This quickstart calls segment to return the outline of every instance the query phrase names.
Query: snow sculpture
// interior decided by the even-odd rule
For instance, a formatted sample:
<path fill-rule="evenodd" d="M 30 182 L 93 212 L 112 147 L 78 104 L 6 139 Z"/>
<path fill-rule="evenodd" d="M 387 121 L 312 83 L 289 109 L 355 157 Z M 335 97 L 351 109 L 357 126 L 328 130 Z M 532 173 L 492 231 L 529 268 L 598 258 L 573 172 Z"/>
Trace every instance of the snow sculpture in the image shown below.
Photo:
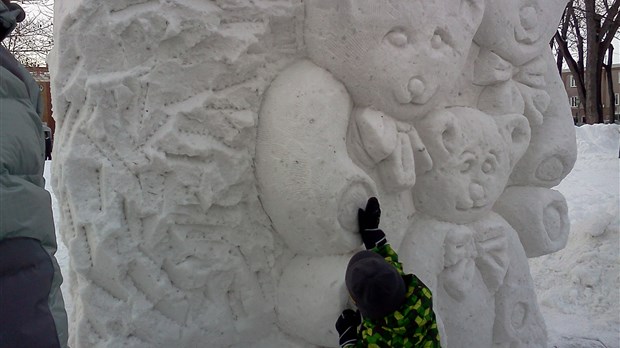
<path fill-rule="evenodd" d="M 574 132 L 565 94 L 546 45 L 567 0 L 413 0 L 221 0 L 205 2 L 186 0 L 76 0 L 56 2 L 56 45 L 51 64 L 57 130 L 53 185 L 62 208 L 62 237 L 69 246 L 72 262 L 71 288 L 75 301 L 71 347 L 155 346 L 274 347 L 336 347 L 334 320 L 350 302 L 343 284 L 347 259 L 362 246 L 356 230 L 356 212 L 372 194 L 380 198 L 383 210 L 382 226 L 410 272 L 415 272 L 434 291 L 443 347 L 546 346 L 546 333 L 533 290 L 527 259 L 564 248 L 568 232 L 565 198 L 551 188 L 567 176 L 576 158 Z"/>
<path fill-rule="evenodd" d="M 566 4 L 565 0 L 541 1 L 514 1 L 503 0 L 490 2 L 474 41 L 481 46 L 481 58 L 477 67 L 480 72 L 486 70 L 485 78 L 473 82 L 484 87 L 478 106 L 482 109 L 493 114 L 500 114 L 508 111 L 522 113 L 530 120 L 532 138 L 529 148 L 511 175 L 510 187 L 500 199 L 496 208 L 518 231 L 528 257 L 540 256 L 562 249 L 566 244 L 568 234 L 567 209 L 565 199 L 550 188 L 558 184 L 571 170 L 576 159 L 576 146 L 573 123 L 565 116 L 570 112 L 568 105 L 557 101 L 565 100 L 565 91 L 559 75 L 555 73 L 553 54 L 544 48 L 556 29 L 556 24 Z M 488 105 L 502 99 L 507 100 L 517 100 L 509 105 Z M 522 209 L 526 206 L 537 209 Z"/>
<path fill-rule="evenodd" d="M 475 109 L 456 107 L 431 113 L 415 124 L 432 160 L 432 168 L 420 174 L 413 189 L 414 203 L 418 210 L 413 218 L 414 224 L 400 247 L 401 257 L 405 263 L 413 266 L 424 265 L 423 281 L 433 285 L 436 297 L 435 310 L 443 320 L 449 343 L 451 337 L 458 337 L 459 345 L 488 347 L 494 344 L 510 344 L 513 337 L 499 334 L 505 327 L 511 325 L 513 307 L 507 309 L 502 297 L 514 300 L 512 281 L 519 288 L 530 288 L 518 302 L 536 303 L 531 281 L 524 277 L 523 270 L 527 270 L 527 263 L 516 233 L 500 216 L 490 211 L 504 189 L 512 169 L 526 150 L 530 140 L 530 128 L 525 116 L 513 114 L 492 117 Z M 534 310 L 527 308 L 527 315 L 520 324 L 529 330 L 520 343 L 530 346 L 545 338 L 539 334 L 533 335 L 532 329 L 543 327 L 542 317 Z M 425 260 L 432 255 L 443 255 L 427 266 Z"/>

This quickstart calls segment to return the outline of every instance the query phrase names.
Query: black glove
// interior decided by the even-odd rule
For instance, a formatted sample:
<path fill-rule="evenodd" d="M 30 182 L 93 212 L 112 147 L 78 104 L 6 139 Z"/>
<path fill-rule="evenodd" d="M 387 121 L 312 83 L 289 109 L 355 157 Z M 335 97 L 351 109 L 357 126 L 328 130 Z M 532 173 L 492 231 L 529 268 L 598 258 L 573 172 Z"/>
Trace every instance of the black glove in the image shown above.
<path fill-rule="evenodd" d="M 359 311 L 354 311 L 350 309 L 345 309 L 339 317 L 335 325 L 336 329 L 339 334 L 339 342 L 340 348 L 347 344 L 355 344 L 358 337 L 357 328 L 361 323 L 361 316 Z"/>
<path fill-rule="evenodd" d="M 385 237 L 385 233 L 380 229 L 378 227 L 380 220 L 381 211 L 379 203 L 376 197 L 369 198 L 365 209 L 358 209 L 358 222 L 360 233 L 366 249 L 371 249 L 375 247 L 381 246 L 386 243 Z"/>
<path fill-rule="evenodd" d="M 379 203 L 376 197 L 372 197 L 368 199 L 365 209 L 358 209 L 358 222 L 360 233 L 367 229 L 376 229 L 379 225 L 381 212 Z"/>

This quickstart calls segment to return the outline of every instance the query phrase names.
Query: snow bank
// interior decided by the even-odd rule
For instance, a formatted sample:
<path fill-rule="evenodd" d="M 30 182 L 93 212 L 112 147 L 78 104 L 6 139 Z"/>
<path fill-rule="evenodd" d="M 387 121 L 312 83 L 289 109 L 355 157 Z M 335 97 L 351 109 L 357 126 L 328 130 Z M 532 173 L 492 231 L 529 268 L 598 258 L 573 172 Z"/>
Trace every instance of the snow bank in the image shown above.
<path fill-rule="evenodd" d="M 620 257 L 619 169 L 618 151 L 620 144 L 620 125 L 586 125 L 576 128 L 578 148 L 578 158 L 573 170 L 557 188 L 567 198 L 571 228 L 567 246 L 559 252 L 530 260 L 531 269 L 541 305 L 550 333 L 550 345 L 560 347 L 604 347 L 616 348 L 620 346 Z"/>

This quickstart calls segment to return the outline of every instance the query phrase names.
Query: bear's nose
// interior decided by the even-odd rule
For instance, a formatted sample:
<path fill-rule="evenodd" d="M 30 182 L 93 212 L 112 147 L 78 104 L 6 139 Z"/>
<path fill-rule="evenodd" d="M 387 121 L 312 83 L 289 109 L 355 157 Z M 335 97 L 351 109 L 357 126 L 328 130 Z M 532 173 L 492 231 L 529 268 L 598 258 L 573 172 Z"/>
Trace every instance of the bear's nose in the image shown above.
<path fill-rule="evenodd" d="M 409 81 L 408 85 L 408 89 L 411 94 L 412 98 L 421 97 L 424 93 L 426 88 L 424 82 L 419 78 L 413 78 Z"/>
<path fill-rule="evenodd" d="M 471 183 L 469 189 L 470 196 L 473 201 L 475 202 L 481 200 L 485 198 L 485 194 L 483 186 L 477 183 Z"/>

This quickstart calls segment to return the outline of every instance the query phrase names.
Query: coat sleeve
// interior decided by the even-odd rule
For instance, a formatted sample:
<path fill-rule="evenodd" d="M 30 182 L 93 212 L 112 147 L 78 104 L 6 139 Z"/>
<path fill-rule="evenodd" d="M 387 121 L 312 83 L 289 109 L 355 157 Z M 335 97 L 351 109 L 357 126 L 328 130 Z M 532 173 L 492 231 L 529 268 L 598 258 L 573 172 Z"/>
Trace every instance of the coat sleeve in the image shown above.
<path fill-rule="evenodd" d="M 397 254 L 388 243 L 372 249 L 371 250 L 383 256 L 385 260 L 396 268 L 400 275 L 404 275 L 402 264 L 400 262 Z"/>
<path fill-rule="evenodd" d="M 52 211 L 50 194 L 45 189 L 45 182 L 43 177 L 45 149 L 42 126 L 39 112 L 41 107 L 39 90 L 37 84 L 23 67 L 6 54 L 6 50 L 0 47 L 0 113 L 0 240 L 25 237 L 39 241 L 50 258 L 54 271 L 48 303 L 55 322 L 58 336 L 62 347 L 67 347 L 67 320 L 60 288 L 62 278 L 58 264 L 54 256 L 57 247 Z"/>
<path fill-rule="evenodd" d="M 44 148 L 42 134 L 39 130 L 40 122 L 34 108 L 27 105 L 26 100 L 7 98 L 0 93 L 0 120 L 2 124 L 0 131 L 0 239 L 23 236 L 35 238 L 45 243 L 55 239 L 51 207 L 51 197 L 44 187 L 43 170 Z"/>

